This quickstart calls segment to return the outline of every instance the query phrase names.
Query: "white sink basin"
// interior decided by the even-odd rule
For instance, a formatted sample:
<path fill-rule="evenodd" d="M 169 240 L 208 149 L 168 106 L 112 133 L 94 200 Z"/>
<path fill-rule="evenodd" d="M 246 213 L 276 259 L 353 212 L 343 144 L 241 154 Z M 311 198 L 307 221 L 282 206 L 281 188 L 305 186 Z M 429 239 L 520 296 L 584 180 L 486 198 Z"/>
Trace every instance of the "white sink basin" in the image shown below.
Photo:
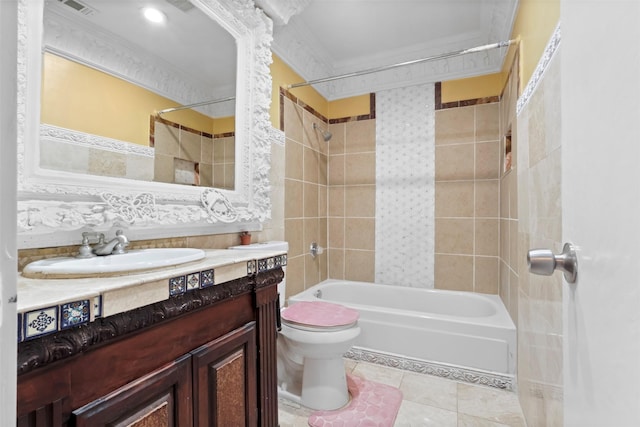
<path fill-rule="evenodd" d="M 202 259 L 206 256 L 204 250 L 189 248 L 156 248 L 150 249 L 131 250 L 123 254 L 93 257 L 84 259 L 69 257 L 62 257 L 45 259 L 28 264 L 23 271 L 23 276 L 34 278 L 60 278 L 106 276 L 120 275 L 173 266 Z"/>

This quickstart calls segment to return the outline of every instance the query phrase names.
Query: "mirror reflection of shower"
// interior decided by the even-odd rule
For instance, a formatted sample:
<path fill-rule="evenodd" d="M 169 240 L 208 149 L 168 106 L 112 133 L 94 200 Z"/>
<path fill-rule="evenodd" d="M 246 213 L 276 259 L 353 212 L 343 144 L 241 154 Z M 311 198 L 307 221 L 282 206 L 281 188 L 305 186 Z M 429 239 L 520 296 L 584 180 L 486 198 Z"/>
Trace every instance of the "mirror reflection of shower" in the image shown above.
<path fill-rule="evenodd" d="M 332 133 L 327 130 L 325 130 L 321 129 L 314 121 L 313 125 L 313 129 L 316 130 L 318 130 L 322 135 L 324 141 L 327 142 L 332 138 Z"/>

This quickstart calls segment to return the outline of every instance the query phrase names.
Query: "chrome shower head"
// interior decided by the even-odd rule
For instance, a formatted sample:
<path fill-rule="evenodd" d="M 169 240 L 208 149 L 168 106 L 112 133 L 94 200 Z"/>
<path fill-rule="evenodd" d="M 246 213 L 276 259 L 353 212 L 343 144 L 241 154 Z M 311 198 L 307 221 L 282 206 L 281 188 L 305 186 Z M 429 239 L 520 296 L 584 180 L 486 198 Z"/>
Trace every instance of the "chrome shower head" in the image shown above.
<path fill-rule="evenodd" d="M 313 125 L 313 129 L 315 130 L 319 130 L 322 135 L 324 141 L 327 142 L 332 138 L 332 133 L 327 130 L 322 130 L 314 121 Z"/>

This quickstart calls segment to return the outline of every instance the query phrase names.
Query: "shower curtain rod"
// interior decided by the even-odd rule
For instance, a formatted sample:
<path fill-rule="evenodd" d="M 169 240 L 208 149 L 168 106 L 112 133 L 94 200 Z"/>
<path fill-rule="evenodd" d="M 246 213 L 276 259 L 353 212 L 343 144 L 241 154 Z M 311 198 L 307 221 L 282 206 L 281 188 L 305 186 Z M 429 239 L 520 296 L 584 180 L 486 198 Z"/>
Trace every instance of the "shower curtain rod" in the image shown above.
<path fill-rule="evenodd" d="M 348 73 L 336 76 L 317 79 L 288 85 L 286 89 L 291 89 L 299 87 L 332 81 L 346 78 L 359 76 L 392 69 L 396 68 L 434 60 L 445 59 L 466 54 L 479 52 L 492 49 L 506 47 L 518 42 L 518 39 L 514 39 L 480 46 L 451 52 L 441 54 L 429 57 L 404 62 L 355 72 Z"/>
<path fill-rule="evenodd" d="M 204 101 L 196 103 L 185 105 L 178 107 L 169 108 L 158 111 L 157 114 L 159 116 L 165 113 L 167 113 L 191 108 L 201 106 L 215 104 L 233 100 L 235 100 L 235 97 L 228 97 L 226 98 L 218 99 L 216 100 Z"/>

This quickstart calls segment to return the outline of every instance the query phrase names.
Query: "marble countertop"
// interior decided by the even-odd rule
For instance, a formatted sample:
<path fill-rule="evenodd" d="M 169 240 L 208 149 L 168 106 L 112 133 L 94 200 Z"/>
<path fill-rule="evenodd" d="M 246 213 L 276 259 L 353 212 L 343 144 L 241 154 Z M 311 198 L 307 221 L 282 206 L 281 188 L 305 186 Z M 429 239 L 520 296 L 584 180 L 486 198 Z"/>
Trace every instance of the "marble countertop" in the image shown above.
<path fill-rule="evenodd" d="M 210 249 L 205 251 L 205 257 L 201 260 L 147 272 L 107 277 L 48 279 L 35 279 L 18 275 L 18 310 L 24 335 L 27 339 L 39 334 L 29 328 L 38 322 L 32 323 L 38 316 L 60 317 L 55 323 L 62 329 L 60 320 L 71 313 L 77 314 L 78 303 L 86 302 L 86 315 L 82 320 L 89 321 L 163 300 L 175 295 L 174 289 L 178 288 L 178 294 L 199 287 L 204 287 L 203 274 L 213 271 L 214 282 L 208 282 L 206 286 L 212 286 L 250 275 L 252 262 L 256 273 L 258 260 L 278 260 L 269 264 L 269 269 L 286 263 L 286 252 L 270 250 L 244 250 Z M 69 304 L 75 304 L 76 309 L 69 308 Z"/>

